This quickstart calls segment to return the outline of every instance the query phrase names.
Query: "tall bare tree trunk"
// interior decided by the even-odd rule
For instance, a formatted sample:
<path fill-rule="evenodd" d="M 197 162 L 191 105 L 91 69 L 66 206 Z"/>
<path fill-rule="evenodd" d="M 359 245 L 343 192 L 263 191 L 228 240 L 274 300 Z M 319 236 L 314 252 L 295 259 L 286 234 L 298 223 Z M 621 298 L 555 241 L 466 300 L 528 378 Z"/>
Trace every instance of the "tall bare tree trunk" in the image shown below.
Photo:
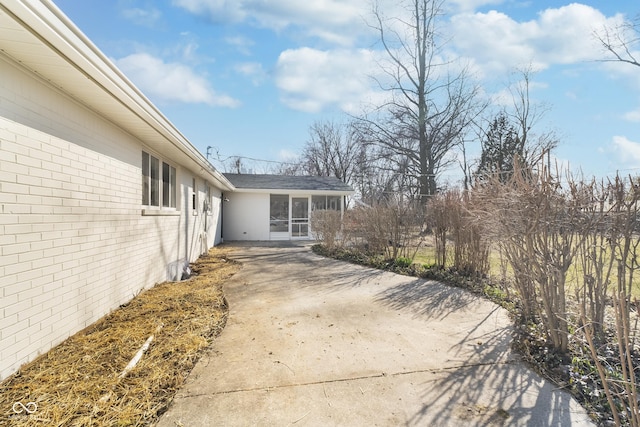
<path fill-rule="evenodd" d="M 479 101 L 480 88 L 476 85 L 470 85 L 466 69 L 452 73 L 448 63 L 439 62 L 443 48 L 437 26 L 442 14 L 443 0 L 410 0 L 404 10 L 406 16 L 386 17 L 376 3 L 373 9 L 374 27 L 379 33 L 381 43 L 386 53 L 387 60 L 381 67 L 388 80 L 378 84 L 391 95 L 389 101 L 374 109 L 374 117 L 361 117 L 365 135 L 365 139 L 397 157 L 398 172 L 411 177 L 411 194 L 416 195 L 424 206 L 431 197 L 436 194 L 438 173 L 452 161 L 448 154 L 459 144 L 461 137 L 486 104 Z M 399 30 L 402 26 L 406 31 Z"/>

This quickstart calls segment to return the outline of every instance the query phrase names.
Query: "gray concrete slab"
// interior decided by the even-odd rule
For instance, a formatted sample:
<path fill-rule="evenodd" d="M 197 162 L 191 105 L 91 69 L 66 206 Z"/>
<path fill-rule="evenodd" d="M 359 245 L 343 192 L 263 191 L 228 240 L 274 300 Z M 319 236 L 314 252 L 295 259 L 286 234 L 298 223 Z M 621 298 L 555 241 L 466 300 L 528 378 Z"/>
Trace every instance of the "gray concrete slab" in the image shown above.
<path fill-rule="evenodd" d="M 434 282 L 377 271 L 317 256 L 305 245 L 236 245 L 231 257 L 243 263 L 243 269 L 226 284 L 225 291 L 231 309 L 227 326 L 195 368 L 157 426 L 328 426 L 461 426 L 513 425 L 518 426 L 573 426 L 592 425 L 586 412 L 571 396 L 528 369 L 510 349 L 512 328 L 506 312 L 493 304 L 461 290 Z"/>

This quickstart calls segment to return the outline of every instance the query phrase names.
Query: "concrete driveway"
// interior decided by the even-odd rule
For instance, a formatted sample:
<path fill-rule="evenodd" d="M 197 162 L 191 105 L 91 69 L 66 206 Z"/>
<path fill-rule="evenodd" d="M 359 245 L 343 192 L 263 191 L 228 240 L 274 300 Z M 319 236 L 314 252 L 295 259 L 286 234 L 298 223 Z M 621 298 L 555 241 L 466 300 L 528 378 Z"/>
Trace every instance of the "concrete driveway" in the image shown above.
<path fill-rule="evenodd" d="M 226 328 L 194 369 L 188 380 L 158 424 L 162 427 L 189 426 L 458 426 L 465 425 L 565 426 L 592 425 L 584 409 L 569 395 L 531 371 L 510 351 L 511 327 L 506 311 L 464 291 L 437 283 L 373 270 L 317 256 L 305 245 L 268 246 L 235 244 L 232 257 L 244 264 L 243 269 L 226 284 L 225 291 L 231 309 Z"/>

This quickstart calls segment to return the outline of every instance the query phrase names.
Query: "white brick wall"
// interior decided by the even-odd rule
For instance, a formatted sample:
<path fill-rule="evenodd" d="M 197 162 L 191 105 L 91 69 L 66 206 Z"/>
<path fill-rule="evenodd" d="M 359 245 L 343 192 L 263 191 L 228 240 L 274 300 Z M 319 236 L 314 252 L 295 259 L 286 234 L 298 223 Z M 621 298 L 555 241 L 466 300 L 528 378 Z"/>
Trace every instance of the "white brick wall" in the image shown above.
<path fill-rule="evenodd" d="M 180 165 L 175 165 L 178 173 L 180 216 L 141 216 L 141 154 L 143 143 L 21 69 L 0 56 L 0 204 L 0 381 L 15 372 L 19 367 L 129 300 L 142 289 L 166 280 L 167 265 L 195 260 L 203 250 L 203 240 L 210 246 L 221 236 L 218 222 L 220 191 L 212 187 L 214 212 L 207 219 L 213 223 L 206 237 L 202 237 L 204 218 L 202 211 L 195 217 L 189 207 L 192 173 Z M 200 179 L 199 202 L 204 201 L 204 182 Z"/>

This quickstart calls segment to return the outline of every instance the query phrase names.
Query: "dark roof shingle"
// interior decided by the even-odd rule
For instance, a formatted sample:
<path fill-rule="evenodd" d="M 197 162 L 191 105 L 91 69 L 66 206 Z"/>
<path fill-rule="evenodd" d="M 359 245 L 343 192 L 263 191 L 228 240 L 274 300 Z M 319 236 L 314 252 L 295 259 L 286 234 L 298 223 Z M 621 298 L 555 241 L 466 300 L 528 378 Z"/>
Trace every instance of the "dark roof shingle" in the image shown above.
<path fill-rule="evenodd" d="M 347 184 L 334 177 L 296 176 L 275 175 L 261 174 L 239 174 L 225 173 L 224 175 L 236 188 L 241 189 L 278 190 L 294 190 L 327 191 L 353 192 L 354 190 Z"/>

